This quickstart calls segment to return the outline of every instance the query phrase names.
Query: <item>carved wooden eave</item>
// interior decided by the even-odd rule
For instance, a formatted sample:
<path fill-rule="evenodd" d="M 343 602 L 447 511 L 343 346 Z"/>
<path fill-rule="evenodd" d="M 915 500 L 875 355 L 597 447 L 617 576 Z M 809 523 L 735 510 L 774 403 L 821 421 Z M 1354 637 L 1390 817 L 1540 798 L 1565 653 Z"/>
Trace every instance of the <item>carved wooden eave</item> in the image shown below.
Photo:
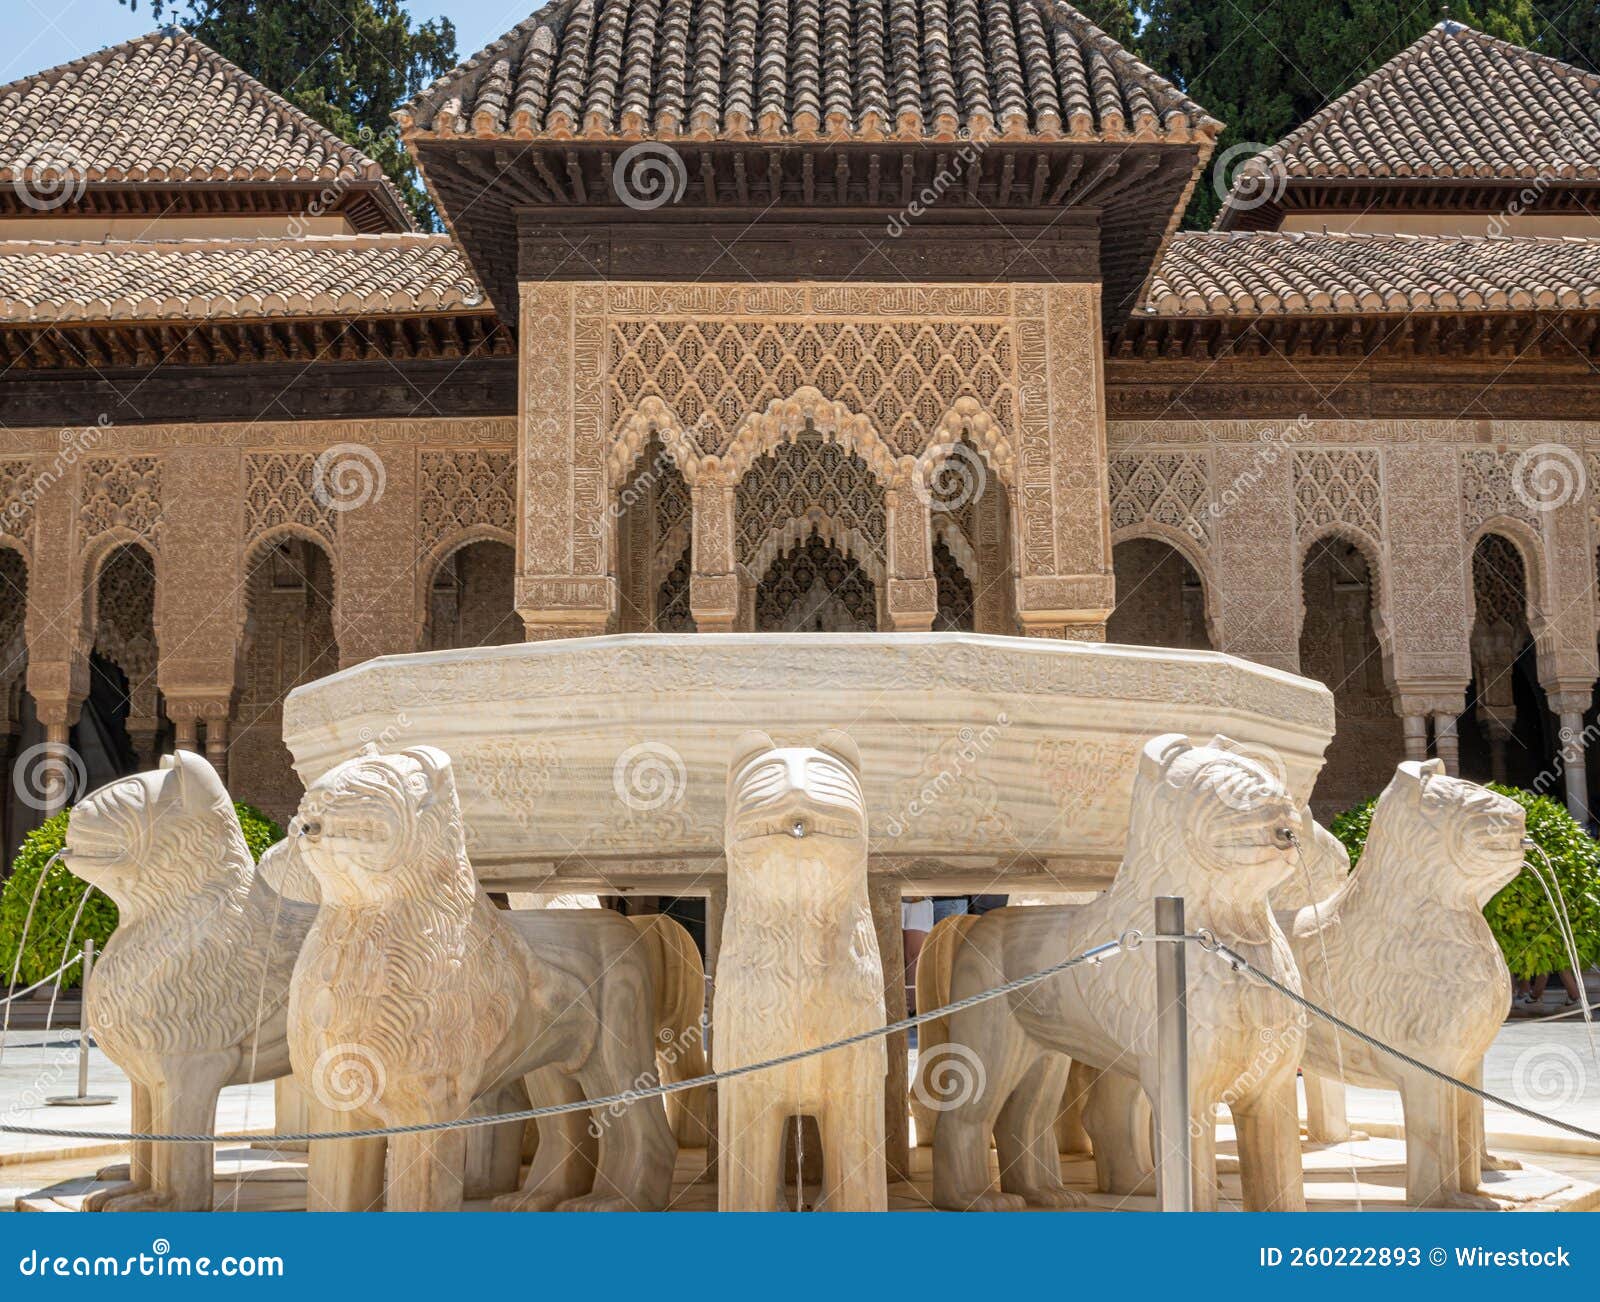
<path fill-rule="evenodd" d="M 1600 311 L 1519 311 L 1435 313 L 1367 313 L 1340 315 L 1312 312 L 1263 316 L 1163 316 L 1136 314 L 1113 334 L 1107 356 L 1117 360 L 1257 358 L 1465 358 L 1514 360 L 1523 357 L 1600 360 Z"/>
<path fill-rule="evenodd" d="M 1150 134 L 1098 141 L 989 138 L 976 140 L 674 139 L 670 141 L 480 138 L 411 130 L 405 139 L 450 230 L 466 251 L 503 320 L 514 321 L 518 277 L 535 279 L 768 280 L 827 279 L 1015 282 L 1104 279 L 1105 316 L 1113 325 L 1129 312 L 1212 146 L 1210 135 L 1192 131 L 1179 143 Z M 651 150 L 678 199 L 651 207 L 629 206 L 618 192 L 617 170 L 630 147 Z M 550 245 L 543 262 L 528 263 L 529 231 Z M 599 258 L 582 252 L 603 231 L 615 233 Z M 1082 252 L 1070 257 L 1063 248 L 1074 241 Z"/>
<path fill-rule="evenodd" d="M 1266 179 L 1264 193 L 1252 193 L 1245 182 L 1236 183 L 1235 192 L 1246 204 L 1229 201 L 1218 215 L 1214 228 L 1223 231 L 1277 230 L 1291 214 L 1324 214 L 1330 227 L 1338 228 L 1341 216 L 1357 217 L 1372 212 L 1425 215 L 1466 214 L 1505 218 L 1508 213 L 1546 215 L 1593 215 L 1600 210 L 1600 181 L 1569 180 L 1553 173 L 1516 178 L 1370 178 Z"/>
<path fill-rule="evenodd" d="M 401 314 L 362 318 L 323 317 L 307 318 L 128 321 L 43 326 L 29 325 L 0 326 L 0 369 L 7 371 L 64 371 L 251 364 L 439 360 L 516 356 L 512 335 L 490 312 Z"/>
<path fill-rule="evenodd" d="M 325 182 L 273 183 L 238 182 L 197 184 L 193 182 L 119 184 L 90 182 L 66 207 L 44 211 L 26 202 L 16 186 L 0 185 L 0 217 L 58 223 L 64 218 L 92 217 L 153 219 L 183 217 L 344 217 L 357 234 L 415 231 L 414 220 L 398 201 L 393 189 L 383 182 L 334 180 Z"/>

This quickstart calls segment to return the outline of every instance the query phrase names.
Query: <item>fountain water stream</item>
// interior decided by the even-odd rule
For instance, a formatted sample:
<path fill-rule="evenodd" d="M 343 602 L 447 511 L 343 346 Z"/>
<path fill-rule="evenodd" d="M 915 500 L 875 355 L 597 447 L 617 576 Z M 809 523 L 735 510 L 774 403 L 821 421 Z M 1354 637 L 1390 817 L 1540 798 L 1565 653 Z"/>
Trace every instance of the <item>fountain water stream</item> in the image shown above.
<path fill-rule="evenodd" d="M 7 988 L 14 988 L 19 978 L 21 965 L 37 904 L 46 878 L 63 856 L 63 851 L 57 850 L 41 869 L 30 900 Z M 0 1021 L 0 1062 L 3 1058 L 11 1019 L 11 1003 L 7 1000 L 3 1017 Z"/>
<path fill-rule="evenodd" d="M 1600 1068 L 1600 1052 L 1596 1046 L 1593 1015 L 1582 976 L 1582 968 L 1569 915 L 1560 891 L 1560 883 L 1553 864 L 1544 850 L 1530 838 L 1525 838 L 1524 848 L 1537 854 L 1543 862 L 1543 872 L 1529 858 L 1526 864 L 1548 900 L 1574 976 L 1580 986 L 1580 1000 L 1591 1056 Z"/>

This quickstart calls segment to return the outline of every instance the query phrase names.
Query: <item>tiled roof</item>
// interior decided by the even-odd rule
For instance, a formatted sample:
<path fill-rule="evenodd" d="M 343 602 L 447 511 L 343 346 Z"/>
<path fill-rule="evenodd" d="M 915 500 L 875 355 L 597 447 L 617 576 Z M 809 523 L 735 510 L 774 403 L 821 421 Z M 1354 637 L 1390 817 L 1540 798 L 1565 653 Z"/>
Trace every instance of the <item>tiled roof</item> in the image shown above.
<path fill-rule="evenodd" d="M 1277 144 L 1240 168 L 1233 189 L 1237 196 L 1297 180 L 1388 179 L 1510 180 L 1540 176 L 1570 180 L 1600 180 L 1600 77 L 1449 21 L 1438 25 Z M 1218 222 L 1226 228 L 1229 204 Z"/>
<path fill-rule="evenodd" d="M 447 236 L 410 234 L 246 240 L 228 239 L 112 243 L 0 242 L 0 324 L 86 321 L 277 317 L 485 310 L 483 295 L 463 253 Z"/>
<path fill-rule="evenodd" d="M 1600 308 L 1600 240 L 1575 238 L 1424 236 L 1409 235 L 1287 232 L 1220 233 L 1202 232 L 1175 235 L 1157 267 L 1140 315 L 1202 316 L 1585 309 Z"/>
<path fill-rule="evenodd" d="M 964 129 L 980 137 L 1188 140 L 1215 132 L 1221 124 L 1066 4 L 1046 0 L 737 0 L 556 0 L 440 80 L 397 116 L 408 130 L 490 137 L 639 136 L 951 139 Z"/>
<path fill-rule="evenodd" d="M 379 165 L 181 29 L 168 28 L 0 87 L 0 182 L 14 184 L 26 179 L 35 167 L 68 169 L 87 182 L 382 181 Z"/>

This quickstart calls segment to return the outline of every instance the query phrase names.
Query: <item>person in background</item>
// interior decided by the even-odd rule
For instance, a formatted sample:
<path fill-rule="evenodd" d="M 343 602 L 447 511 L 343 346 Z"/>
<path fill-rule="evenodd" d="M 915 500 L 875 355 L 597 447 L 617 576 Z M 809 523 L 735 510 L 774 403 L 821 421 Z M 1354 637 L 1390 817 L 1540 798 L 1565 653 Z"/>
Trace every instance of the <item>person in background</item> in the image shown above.
<path fill-rule="evenodd" d="M 1575 1007 L 1582 999 L 1581 988 L 1575 974 L 1569 969 L 1563 969 L 1556 975 L 1564 988 L 1567 997 L 1563 1007 Z M 1551 974 L 1545 973 L 1534 978 L 1520 1001 L 1527 1005 L 1541 1005 Z"/>

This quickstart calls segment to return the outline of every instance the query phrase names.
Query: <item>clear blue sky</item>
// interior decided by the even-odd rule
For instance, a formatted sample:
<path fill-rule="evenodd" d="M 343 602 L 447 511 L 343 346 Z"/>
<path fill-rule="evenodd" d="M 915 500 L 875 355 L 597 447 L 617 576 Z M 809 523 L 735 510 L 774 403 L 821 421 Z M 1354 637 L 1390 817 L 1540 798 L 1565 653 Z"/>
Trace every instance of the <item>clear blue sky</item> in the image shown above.
<path fill-rule="evenodd" d="M 141 0 L 136 13 L 117 0 L 0 0 L 6 12 L 3 24 L 6 39 L 0 52 L 0 85 L 145 33 L 158 25 L 151 15 L 149 0 Z M 542 6 L 545 0 L 411 0 L 404 6 L 418 21 L 447 14 L 456 25 L 458 50 L 462 58 L 474 53 Z"/>

